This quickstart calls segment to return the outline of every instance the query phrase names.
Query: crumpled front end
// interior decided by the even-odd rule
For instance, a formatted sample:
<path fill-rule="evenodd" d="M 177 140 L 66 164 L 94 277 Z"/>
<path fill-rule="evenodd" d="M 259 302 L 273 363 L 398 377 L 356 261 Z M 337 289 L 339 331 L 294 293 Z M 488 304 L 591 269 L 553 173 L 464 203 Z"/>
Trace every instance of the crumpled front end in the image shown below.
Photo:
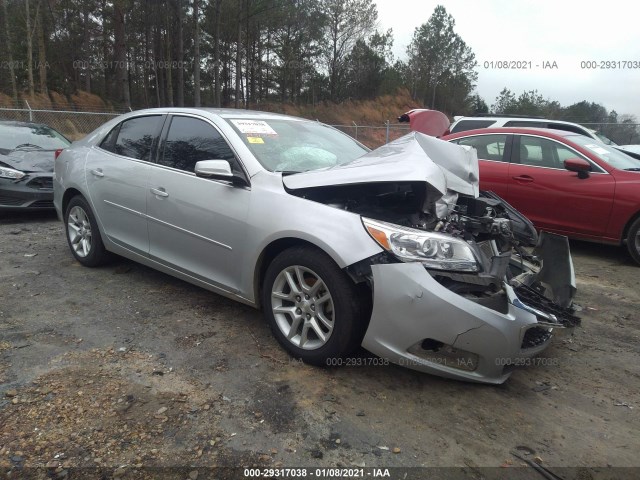
<path fill-rule="evenodd" d="M 531 364 L 528 360 L 547 348 L 555 330 L 573 327 L 579 323 L 570 307 L 575 288 L 575 279 L 566 237 L 543 233 L 535 252 L 543 266 L 537 269 L 526 260 L 517 256 L 509 257 L 507 273 L 496 292 L 479 294 L 473 276 L 452 276 L 429 270 L 419 263 L 395 263 L 371 265 L 374 296 L 372 316 L 362 346 L 373 353 L 405 367 L 445 377 L 478 382 L 500 384 L 507 379 L 515 367 Z M 490 263 L 503 263 L 499 256 Z"/>
<path fill-rule="evenodd" d="M 345 165 L 288 176 L 282 181 L 291 194 L 361 216 L 363 226 L 376 243 L 384 252 L 346 267 L 355 283 L 368 283 L 373 292 L 373 310 L 363 346 L 372 352 L 406 367 L 454 378 L 491 383 L 503 383 L 513 368 L 546 348 L 555 330 L 574 326 L 579 322 L 570 307 L 576 286 L 567 238 L 542 232 L 539 236 L 531 222 L 493 192 L 479 192 L 478 162 L 475 150 L 442 141 L 414 132 Z"/>

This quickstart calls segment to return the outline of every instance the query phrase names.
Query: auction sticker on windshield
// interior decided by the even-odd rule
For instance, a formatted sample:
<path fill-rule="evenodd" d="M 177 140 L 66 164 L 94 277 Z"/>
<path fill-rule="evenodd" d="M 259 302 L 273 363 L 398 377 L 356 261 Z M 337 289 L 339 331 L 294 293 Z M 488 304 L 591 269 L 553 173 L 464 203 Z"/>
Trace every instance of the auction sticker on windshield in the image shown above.
<path fill-rule="evenodd" d="M 606 155 L 610 153 L 605 149 L 597 145 L 593 144 L 589 144 L 584 146 L 587 148 L 588 148 L 596 153 L 603 155 Z"/>
<path fill-rule="evenodd" d="M 234 124 L 241 133 L 251 135 L 277 135 L 277 132 L 271 128 L 271 126 L 265 121 L 250 120 L 238 119 L 231 119 L 230 121 Z"/>

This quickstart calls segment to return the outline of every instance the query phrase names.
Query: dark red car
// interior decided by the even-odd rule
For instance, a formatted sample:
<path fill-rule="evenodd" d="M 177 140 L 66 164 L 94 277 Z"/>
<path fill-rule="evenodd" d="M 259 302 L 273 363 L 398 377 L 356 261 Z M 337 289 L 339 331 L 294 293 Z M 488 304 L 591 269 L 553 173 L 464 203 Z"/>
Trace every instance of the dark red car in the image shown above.
<path fill-rule="evenodd" d="M 530 219 L 538 229 L 542 229 L 579 239 L 617 245 L 626 244 L 633 259 L 640 264 L 640 161 L 588 137 L 565 131 L 529 128 L 496 128 L 471 130 L 445 136 L 441 139 L 464 145 L 475 147 L 479 157 L 481 190 L 494 191 Z"/>

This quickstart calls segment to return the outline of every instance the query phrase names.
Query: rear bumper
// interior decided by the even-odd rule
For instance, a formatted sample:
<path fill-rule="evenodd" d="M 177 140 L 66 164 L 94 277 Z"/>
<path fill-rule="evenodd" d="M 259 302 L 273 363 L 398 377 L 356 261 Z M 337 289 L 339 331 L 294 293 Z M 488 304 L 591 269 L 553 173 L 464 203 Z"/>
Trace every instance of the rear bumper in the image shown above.
<path fill-rule="evenodd" d="M 511 286 L 504 284 L 504 308 L 489 308 L 457 294 L 438 283 L 419 262 L 372 265 L 374 292 L 374 304 L 371 320 L 362 345 L 371 352 L 405 367 L 445 377 L 469 381 L 497 384 L 503 383 L 509 376 L 514 366 L 527 364 L 524 360 L 539 354 L 549 345 L 553 328 L 519 299 Z"/>
<path fill-rule="evenodd" d="M 6 211 L 25 210 L 44 210 L 53 208 L 53 200 L 52 173 L 33 173 L 18 181 L 0 178 L 0 210 Z"/>

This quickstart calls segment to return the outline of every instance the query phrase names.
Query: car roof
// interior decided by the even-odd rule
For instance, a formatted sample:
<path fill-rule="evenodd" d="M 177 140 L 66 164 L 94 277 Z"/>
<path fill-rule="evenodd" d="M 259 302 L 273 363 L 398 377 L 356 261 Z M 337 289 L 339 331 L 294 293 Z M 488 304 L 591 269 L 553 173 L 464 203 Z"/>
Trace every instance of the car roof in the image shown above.
<path fill-rule="evenodd" d="M 222 118 L 265 118 L 276 119 L 276 118 L 301 121 L 314 121 L 307 119 L 273 112 L 228 108 L 191 107 L 163 107 L 156 108 L 136 110 L 127 114 L 156 113 L 196 113 L 201 112 L 216 115 Z"/>
<path fill-rule="evenodd" d="M 456 138 L 480 134 L 499 133 L 529 134 L 541 136 L 546 136 L 552 138 L 561 137 L 576 136 L 581 134 L 569 131 L 545 128 L 525 127 L 490 127 L 463 131 L 444 136 L 443 139 Z"/>
<path fill-rule="evenodd" d="M 577 126 L 587 129 L 588 128 L 579 124 L 572 122 L 561 120 L 555 120 L 542 117 L 511 116 L 508 115 L 504 116 L 494 116 L 489 115 L 485 116 L 473 116 L 457 117 L 454 121 L 471 120 L 484 120 L 505 121 L 529 121 L 533 123 L 542 121 Z"/>
<path fill-rule="evenodd" d="M 1 120 L 0 122 L 0 126 L 4 126 L 25 127 L 44 127 L 52 129 L 54 128 L 46 124 L 30 122 L 21 121 L 7 120 Z"/>

